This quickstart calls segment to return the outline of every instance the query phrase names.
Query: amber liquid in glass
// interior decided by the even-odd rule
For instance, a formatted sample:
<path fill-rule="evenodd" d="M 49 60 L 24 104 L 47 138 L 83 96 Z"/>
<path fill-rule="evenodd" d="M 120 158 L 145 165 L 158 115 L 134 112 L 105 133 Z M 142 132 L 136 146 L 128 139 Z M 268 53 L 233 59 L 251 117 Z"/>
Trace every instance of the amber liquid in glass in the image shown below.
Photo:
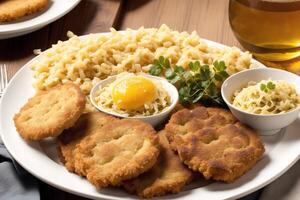
<path fill-rule="evenodd" d="M 258 58 L 268 61 L 284 61 L 293 59 L 300 56 L 300 0 L 230 0 L 229 11 L 229 16 L 231 27 L 237 38 L 243 47 L 251 52 Z"/>

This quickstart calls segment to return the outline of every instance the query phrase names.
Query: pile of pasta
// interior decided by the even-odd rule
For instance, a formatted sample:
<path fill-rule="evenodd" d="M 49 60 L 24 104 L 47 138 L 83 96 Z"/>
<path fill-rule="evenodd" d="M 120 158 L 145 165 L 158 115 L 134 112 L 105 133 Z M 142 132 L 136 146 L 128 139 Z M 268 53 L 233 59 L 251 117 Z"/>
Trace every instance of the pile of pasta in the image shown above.
<path fill-rule="evenodd" d="M 234 47 L 216 48 L 209 45 L 199 37 L 195 31 L 190 34 L 186 32 L 180 32 L 171 30 L 168 26 L 163 25 L 159 28 L 144 28 L 142 27 L 137 30 L 128 29 L 123 32 L 119 32 L 112 28 L 110 33 L 104 34 L 91 34 L 82 38 L 78 37 L 69 31 L 68 35 L 70 39 L 64 42 L 60 41 L 49 49 L 43 52 L 37 50 L 36 54 L 42 54 L 41 58 L 37 61 L 31 64 L 31 68 L 34 72 L 35 83 L 34 84 L 35 88 L 39 90 L 45 90 L 61 83 L 73 82 L 79 85 L 84 94 L 88 94 L 95 83 L 111 75 L 118 74 L 125 71 L 130 72 L 147 72 L 150 68 L 153 61 L 161 56 L 168 58 L 173 66 L 175 64 L 187 68 L 190 61 L 199 60 L 201 64 L 211 64 L 216 60 L 224 60 L 227 66 L 227 71 L 230 75 L 245 69 L 251 68 L 251 55 L 247 52 L 241 52 L 238 48 Z"/>

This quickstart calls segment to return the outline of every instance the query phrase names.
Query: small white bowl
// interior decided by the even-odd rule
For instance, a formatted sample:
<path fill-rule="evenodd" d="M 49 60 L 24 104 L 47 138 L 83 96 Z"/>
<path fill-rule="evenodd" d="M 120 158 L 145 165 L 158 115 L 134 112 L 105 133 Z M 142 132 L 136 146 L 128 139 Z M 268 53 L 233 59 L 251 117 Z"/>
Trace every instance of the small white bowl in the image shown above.
<path fill-rule="evenodd" d="M 108 84 L 112 83 L 116 80 L 116 76 L 111 76 L 104 80 L 96 84 L 92 89 L 90 94 L 90 98 L 92 103 L 96 108 L 102 112 L 118 117 L 122 118 L 137 119 L 141 120 L 155 126 L 157 125 L 166 119 L 174 108 L 178 102 L 179 96 L 178 92 L 175 86 L 174 86 L 166 80 L 166 79 L 155 76 L 153 76 L 145 74 L 139 74 L 139 76 L 143 76 L 147 78 L 152 79 L 159 81 L 170 97 L 171 99 L 171 105 L 170 105 L 163 111 L 157 114 L 149 116 L 128 117 L 121 114 L 115 112 L 111 112 L 104 110 L 96 104 L 95 98 L 96 94 L 96 92 L 99 88 L 100 87 L 104 87 Z"/>
<path fill-rule="evenodd" d="M 238 108 L 232 105 L 232 98 L 235 91 L 247 86 L 249 81 L 253 81 L 258 82 L 262 80 L 266 80 L 270 79 L 275 80 L 283 80 L 295 84 L 297 93 L 300 93 L 300 77 L 295 74 L 282 70 L 271 68 L 257 68 L 243 71 L 238 73 L 231 76 L 226 80 L 224 82 L 221 88 L 221 93 L 224 100 L 235 117 L 245 124 L 247 124 L 258 131 L 261 135 L 272 135 L 278 132 L 283 128 L 287 126 L 297 119 L 300 112 L 300 106 L 293 110 L 286 113 L 280 114 L 275 114 L 265 115 L 255 114 L 249 113 Z"/>

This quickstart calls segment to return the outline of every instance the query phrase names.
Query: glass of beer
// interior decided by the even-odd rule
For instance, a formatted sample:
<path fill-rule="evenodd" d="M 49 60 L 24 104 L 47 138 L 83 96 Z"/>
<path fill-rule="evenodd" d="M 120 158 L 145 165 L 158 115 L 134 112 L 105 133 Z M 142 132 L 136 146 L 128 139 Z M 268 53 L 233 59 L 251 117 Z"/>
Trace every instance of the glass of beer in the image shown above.
<path fill-rule="evenodd" d="M 285 61 L 300 57 L 300 0 L 230 0 L 229 9 L 229 18 L 231 27 L 235 35 L 241 44 L 245 49 L 250 51 L 253 55 L 262 60 L 269 61 Z"/>

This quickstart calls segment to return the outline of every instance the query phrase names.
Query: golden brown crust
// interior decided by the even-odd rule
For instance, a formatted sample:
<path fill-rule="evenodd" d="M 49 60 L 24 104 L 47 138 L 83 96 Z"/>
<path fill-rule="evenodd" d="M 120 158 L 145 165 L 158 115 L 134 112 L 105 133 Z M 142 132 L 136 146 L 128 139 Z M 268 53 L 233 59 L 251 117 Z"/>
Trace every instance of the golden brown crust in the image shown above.
<path fill-rule="evenodd" d="M 192 180 L 193 174 L 180 160 L 178 156 L 170 149 L 169 143 L 163 130 L 159 134 L 160 154 L 156 163 L 150 170 L 142 174 L 138 177 L 134 179 L 127 181 L 123 183 L 124 188 L 131 193 L 137 194 L 142 198 L 151 198 L 164 195 L 168 193 L 177 193 L 181 191 L 183 187 L 189 183 Z"/>
<path fill-rule="evenodd" d="M 28 101 L 14 117 L 14 122 L 17 130 L 22 137 L 27 140 L 38 140 L 49 137 L 53 137 L 57 136 L 62 133 L 63 130 L 73 126 L 82 113 L 84 109 L 85 103 L 85 97 L 78 86 L 72 83 L 57 86 L 47 91 L 42 91 L 38 92 L 35 96 L 29 99 Z"/>
<path fill-rule="evenodd" d="M 227 182 L 231 182 L 241 176 L 254 166 L 256 162 L 260 159 L 264 151 L 264 147 L 258 135 L 251 129 L 242 124 L 235 119 L 230 112 L 225 109 L 198 107 L 192 110 L 185 109 L 178 112 L 171 117 L 170 121 L 166 126 L 168 139 L 172 142 L 172 147 L 178 152 L 180 159 L 192 169 L 192 170 L 201 172 L 206 179 L 213 179 Z"/>
<path fill-rule="evenodd" d="M 118 120 L 118 119 L 103 113 L 99 112 L 92 112 L 83 114 L 80 118 L 79 118 L 74 126 L 66 130 L 58 137 L 59 151 L 60 153 L 61 151 L 61 162 L 63 162 L 66 168 L 71 172 L 75 172 L 74 159 L 74 151 L 76 147 L 77 143 L 78 145 L 82 139 L 91 135 L 98 131 L 102 127 L 107 124 L 112 122 Z"/>
<path fill-rule="evenodd" d="M 75 172 L 81 174 L 86 175 L 87 179 L 98 188 L 106 187 L 110 185 L 118 186 L 123 181 L 136 177 L 151 168 L 155 163 L 159 154 L 158 141 L 156 133 L 152 126 L 143 122 L 138 120 L 122 119 L 103 126 L 99 131 L 91 136 L 84 138 L 77 147 L 75 151 Z"/>
<path fill-rule="evenodd" d="M 176 146 L 173 142 L 175 135 L 184 135 L 188 133 L 192 133 L 201 128 L 210 126 L 217 127 L 221 127 L 227 124 L 231 124 L 237 121 L 235 117 L 227 110 L 219 108 L 207 108 L 203 106 L 197 106 L 190 110 L 188 109 L 183 109 L 173 114 L 169 122 L 166 126 L 167 133 L 167 137 L 171 144 L 172 149 L 176 150 Z"/>
<path fill-rule="evenodd" d="M 3 0 L 1 1 L 0 2 L 0 22 L 6 22 L 18 19 L 26 15 L 28 15 L 39 11 L 45 8 L 48 4 L 49 0 Z"/>

